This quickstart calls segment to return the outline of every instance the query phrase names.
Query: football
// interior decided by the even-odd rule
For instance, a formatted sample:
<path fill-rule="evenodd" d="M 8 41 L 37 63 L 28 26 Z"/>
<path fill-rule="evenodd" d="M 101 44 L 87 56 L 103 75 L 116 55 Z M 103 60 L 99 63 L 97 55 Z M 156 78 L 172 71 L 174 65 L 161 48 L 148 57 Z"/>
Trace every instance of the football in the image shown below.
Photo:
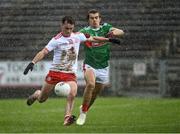
<path fill-rule="evenodd" d="M 54 91 L 57 96 L 68 96 L 70 92 L 71 89 L 69 84 L 64 82 L 60 82 L 56 84 Z"/>

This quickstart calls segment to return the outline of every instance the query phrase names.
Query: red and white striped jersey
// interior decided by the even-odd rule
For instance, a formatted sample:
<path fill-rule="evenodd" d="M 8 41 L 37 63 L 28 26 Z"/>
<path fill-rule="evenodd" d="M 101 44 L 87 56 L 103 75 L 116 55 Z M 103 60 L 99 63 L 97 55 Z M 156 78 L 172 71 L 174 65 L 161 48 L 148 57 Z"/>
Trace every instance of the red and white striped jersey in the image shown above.
<path fill-rule="evenodd" d="M 69 73 L 76 73 L 77 67 L 77 63 L 79 51 L 80 43 L 86 41 L 86 38 L 84 34 L 82 33 L 76 32 L 78 33 L 70 33 L 72 34 L 68 37 L 64 37 L 62 34 L 62 33 L 57 34 L 56 36 L 51 39 L 45 48 L 45 50 L 46 48 L 49 52 L 53 50 L 54 51 L 53 62 L 52 66 L 51 66 L 50 70 L 59 71 Z"/>

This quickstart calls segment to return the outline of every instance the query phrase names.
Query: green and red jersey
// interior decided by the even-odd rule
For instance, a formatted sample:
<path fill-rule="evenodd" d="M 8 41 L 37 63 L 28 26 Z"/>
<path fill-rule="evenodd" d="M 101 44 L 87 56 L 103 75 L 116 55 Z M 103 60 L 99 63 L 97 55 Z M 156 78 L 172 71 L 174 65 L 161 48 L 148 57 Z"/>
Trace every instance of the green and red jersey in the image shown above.
<path fill-rule="evenodd" d="M 84 64 L 87 64 L 91 66 L 96 69 L 99 69 L 104 68 L 108 66 L 108 61 L 110 57 L 110 43 L 104 42 L 99 43 L 85 42 L 84 45 L 85 57 Z M 84 28 L 79 31 L 86 34 L 90 34 L 92 36 L 98 36 L 105 37 L 111 29 L 112 27 L 113 26 L 107 23 L 105 23 L 98 28 L 99 29 L 94 29 L 89 26 L 90 27 L 84 27 Z"/>

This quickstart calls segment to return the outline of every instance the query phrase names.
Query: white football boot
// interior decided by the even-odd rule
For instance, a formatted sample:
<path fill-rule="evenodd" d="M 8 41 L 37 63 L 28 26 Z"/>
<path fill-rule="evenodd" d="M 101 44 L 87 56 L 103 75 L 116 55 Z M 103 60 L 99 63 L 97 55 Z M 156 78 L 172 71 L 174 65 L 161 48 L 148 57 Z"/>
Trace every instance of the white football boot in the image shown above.
<path fill-rule="evenodd" d="M 86 120 L 86 116 L 87 112 L 83 112 L 82 109 L 82 104 L 80 107 L 80 114 L 76 122 L 77 125 L 84 125 L 84 124 Z"/>

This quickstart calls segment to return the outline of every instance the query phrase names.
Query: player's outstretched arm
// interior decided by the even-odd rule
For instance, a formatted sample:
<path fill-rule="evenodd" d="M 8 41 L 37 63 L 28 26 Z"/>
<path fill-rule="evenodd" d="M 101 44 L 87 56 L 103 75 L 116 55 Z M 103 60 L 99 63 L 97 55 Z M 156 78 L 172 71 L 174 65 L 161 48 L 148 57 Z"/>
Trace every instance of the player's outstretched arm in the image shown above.
<path fill-rule="evenodd" d="M 118 37 L 122 37 L 124 35 L 124 31 L 120 29 L 114 27 L 112 28 L 111 29 L 111 30 L 107 35 L 106 37 L 111 38 Z"/>
<path fill-rule="evenodd" d="M 108 38 L 95 36 L 93 37 L 91 37 L 91 41 L 94 42 L 109 42 L 117 44 L 120 44 L 121 43 L 119 39 L 113 38 Z"/>
<path fill-rule="evenodd" d="M 24 71 L 24 75 L 28 74 L 29 70 L 31 70 L 32 71 L 35 64 L 36 63 L 44 58 L 45 56 L 48 52 L 46 49 L 44 49 L 42 50 L 36 54 L 36 56 L 34 58 L 28 65 L 25 69 Z"/>
<path fill-rule="evenodd" d="M 121 43 L 119 39 L 115 38 L 111 38 L 98 36 L 90 36 L 90 34 L 86 33 L 84 33 L 85 37 L 86 37 L 86 41 L 99 43 L 102 42 L 109 42 L 117 44 L 120 44 Z"/>

